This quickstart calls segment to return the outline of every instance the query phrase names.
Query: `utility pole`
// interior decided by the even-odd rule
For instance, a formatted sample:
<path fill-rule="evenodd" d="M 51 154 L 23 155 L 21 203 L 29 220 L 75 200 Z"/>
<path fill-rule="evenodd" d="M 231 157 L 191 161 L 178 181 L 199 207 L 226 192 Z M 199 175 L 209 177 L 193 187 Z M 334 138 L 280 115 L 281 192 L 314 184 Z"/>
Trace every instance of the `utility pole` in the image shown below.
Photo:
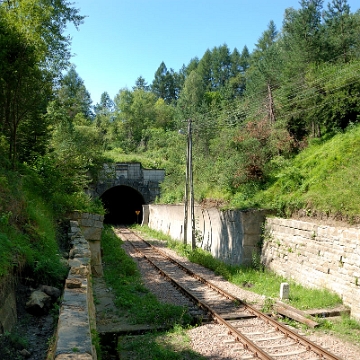
<path fill-rule="evenodd" d="M 192 120 L 188 118 L 188 133 L 187 144 L 186 173 L 185 196 L 184 219 L 184 244 L 187 245 L 188 220 L 189 211 L 190 212 L 191 230 L 191 247 L 193 250 L 196 246 L 195 239 L 195 226 L 194 203 L 193 178 L 192 155 Z M 190 211 L 189 208 L 189 201 L 190 203 Z"/>

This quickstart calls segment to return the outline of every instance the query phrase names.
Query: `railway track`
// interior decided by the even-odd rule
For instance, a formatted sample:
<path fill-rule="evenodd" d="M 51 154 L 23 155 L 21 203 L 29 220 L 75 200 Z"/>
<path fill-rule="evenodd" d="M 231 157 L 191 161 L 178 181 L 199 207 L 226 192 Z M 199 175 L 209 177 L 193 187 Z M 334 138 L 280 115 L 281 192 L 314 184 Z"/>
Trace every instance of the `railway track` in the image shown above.
<path fill-rule="evenodd" d="M 127 241 L 163 275 L 180 291 L 188 297 L 195 304 L 205 312 L 216 322 L 223 325 L 226 330 L 222 337 L 222 341 L 231 344 L 235 359 L 293 360 L 297 359 L 306 360 L 316 360 L 320 359 L 337 360 L 342 360 L 333 354 L 290 329 L 285 325 L 262 313 L 258 310 L 208 281 L 171 257 L 159 248 L 152 245 L 127 228 L 119 227 L 116 232 L 123 240 Z"/>

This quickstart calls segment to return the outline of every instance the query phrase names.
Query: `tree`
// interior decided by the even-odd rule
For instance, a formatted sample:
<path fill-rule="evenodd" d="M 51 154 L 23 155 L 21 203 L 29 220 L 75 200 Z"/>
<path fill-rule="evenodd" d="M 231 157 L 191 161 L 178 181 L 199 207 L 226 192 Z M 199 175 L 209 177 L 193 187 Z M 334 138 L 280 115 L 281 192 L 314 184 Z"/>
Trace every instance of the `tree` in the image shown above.
<path fill-rule="evenodd" d="M 47 132 L 44 113 L 47 103 L 51 97 L 51 88 L 55 83 L 60 73 L 68 64 L 70 39 L 63 35 L 67 22 L 72 22 L 77 27 L 84 18 L 78 14 L 78 10 L 71 8 L 65 0 L 57 0 L 50 3 L 46 0 L 9 0 L 0 4 L 0 64 L 0 127 L 8 140 L 9 148 L 9 156 L 13 164 L 19 159 L 18 146 L 19 134 L 21 134 L 22 144 L 31 144 L 36 145 L 44 141 L 43 134 Z M 43 152 L 44 146 L 33 146 L 31 150 Z M 29 153 L 23 152 L 20 159 L 25 160 Z"/>
<path fill-rule="evenodd" d="M 231 74 L 231 62 L 230 51 L 227 45 L 225 44 L 219 47 L 215 47 L 212 51 L 211 57 L 212 79 L 212 90 L 219 90 L 225 86 L 229 79 Z"/>
<path fill-rule="evenodd" d="M 168 70 L 164 62 L 162 62 L 156 72 L 155 71 L 154 79 L 151 86 L 151 90 L 158 98 L 162 98 L 168 104 L 176 101 L 178 97 L 179 90 L 177 82 L 177 77 L 173 69 Z"/>
<path fill-rule="evenodd" d="M 148 91 L 150 90 L 150 86 L 147 83 L 145 79 L 141 76 L 139 77 L 138 77 L 135 83 L 135 85 L 132 89 L 134 90 L 139 89 L 146 91 Z"/>
<path fill-rule="evenodd" d="M 338 59 L 339 54 L 344 62 L 350 61 L 351 53 L 357 41 L 358 30 L 356 27 L 355 17 L 350 14 L 350 7 L 347 2 L 347 0 L 334 0 L 328 4 L 328 10 L 323 12 L 323 17 L 325 21 L 325 25 L 324 28 L 326 36 L 326 42 L 328 47 L 327 52 L 327 59 L 331 60 Z"/>
<path fill-rule="evenodd" d="M 94 108 L 95 114 L 97 115 L 101 114 L 104 115 L 108 115 L 108 114 L 113 112 L 114 110 L 114 106 L 115 106 L 114 102 L 110 97 L 108 93 L 106 91 L 102 93 L 100 99 L 100 103 L 96 104 Z"/>
<path fill-rule="evenodd" d="M 8 0 L 0 5 L 4 10 L 2 14 L 8 23 L 13 25 L 27 40 L 36 50 L 37 61 L 45 68 L 52 73 L 54 77 L 59 76 L 60 72 L 69 65 L 69 60 L 71 56 L 70 49 L 70 36 L 64 34 L 67 24 L 72 23 L 76 28 L 83 22 L 84 16 L 79 15 L 79 10 L 70 6 L 73 5 L 66 0 L 55 0 L 51 1 L 45 0 Z"/>
<path fill-rule="evenodd" d="M 155 114 L 155 119 L 154 127 L 159 128 L 161 128 L 168 131 L 170 130 L 174 130 L 175 124 L 174 122 L 175 108 L 171 105 L 166 104 L 164 100 L 160 98 L 156 101 L 156 102 L 154 106 Z"/>
<path fill-rule="evenodd" d="M 248 68 L 249 68 L 250 64 L 250 54 L 248 49 L 245 45 L 242 51 L 240 56 L 240 60 L 241 72 L 244 73 L 245 73 Z"/>
<path fill-rule="evenodd" d="M 313 89 L 308 89 L 306 82 L 306 74 L 309 67 L 314 65 L 317 66 L 323 62 L 324 58 L 324 49 L 323 33 L 321 27 L 321 12 L 323 0 L 301 0 L 301 9 L 295 10 L 291 8 L 286 10 L 283 25 L 283 29 L 280 44 L 283 56 L 283 62 L 282 75 L 284 80 L 281 92 L 281 99 L 283 111 L 286 115 L 289 128 L 297 129 L 297 133 L 302 136 L 312 129 L 315 136 L 320 136 L 321 132 L 320 125 L 317 118 L 309 118 L 310 123 L 305 123 L 304 119 L 307 109 L 316 106 L 317 96 L 313 96 Z"/>
<path fill-rule="evenodd" d="M 248 96 L 255 97 L 254 94 L 256 94 L 256 98 L 259 102 L 253 101 L 254 104 L 252 113 L 257 115 L 262 121 L 265 117 L 270 124 L 275 122 L 275 108 L 273 91 L 279 86 L 279 78 L 281 59 L 279 55 L 279 50 L 275 43 L 277 35 L 276 27 L 273 21 L 268 24 L 268 28 L 259 39 L 255 49 L 252 55 L 251 65 L 247 72 L 247 79 L 248 83 L 247 92 Z"/>
<path fill-rule="evenodd" d="M 196 71 L 202 79 L 203 83 L 203 88 L 207 91 L 211 91 L 213 86 L 212 62 L 212 53 L 208 48 L 199 62 Z"/>
<path fill-rule="evenodd" d="M 134 90 L 133 92 L 127 89 L 121 89 L 115 98 L 115 120 L 119 126 L 120 132 L 121 140 L 125 149 L 131 151 L 135 150 L 140 144 L 143 138 L 143 131 L 149 127 L 153 126 L 156 120 L 156 114 L 154 106 L 157 100 L 157 98 L 154 93 L 138 89 Z"/>
<path fill-rule="evenodd" d="M 89 92 L 87 91 L 83 81 L 75 70 L 75 66 L 71 66 L 70 70 L 68 72 L 61 81 L 61 85 L 57 92 L 57 98 L 59 105 L 65 109 L 70 120 L 74 120 L 75 116 L 78 114 L 82 114 L 85 118 L 90 120 L 93 115 L 91 110 L 91 106 L 92 102 Z"/>
<path fill-rule="evenodd" d="M 114 125 L 115 114 L 114 116 L 115 109 L 115 105 L 113 101 L 107 92 L 103 92 L 101 95 L 100 102 L 94 107 L 95 115 L 95 126 L 96 128 L 102 136 L 105 150 L 113 140 L 115 130 Z"/>
<path fill-rule="evenodd" d="M 87 125 L 77 125 L 67 121 L 63 121 L 57 123 L 54 127 L 53 135 L 50 143 L 51 149 L 50 155 L 52 162 L 56 168 L 61 169 L 61 174 L 64 178 L 62 182 L 67 186 L 61 190 L 69 194 L 76 192 L 83 191 L 87 186 L 91 179 L 89 173 L 96 177 L 99 169 L 103 166 L 104 159 L 103 154 L 104 139 L 102 135 L 95 126 Z"/>
<path fill-rule="evenodd" d="M 295 68 L 302 73 L 309 63 L 319 63 L 322 59 L 322 50 L 323 50 L 321 34 L 321 11 L 323 3 L 323 0 L 300 0 L 301 9 L 295 10 L 292 8 L 286 9 L 283 24 L 283 32 L 282 37 L 284 49 L 288 57 L 287 64 L 292 66 L 291 72 Z"/>
<path fill-rule="evenodd" d="M 181 113 L 184 118 L 191 116 L 198 111 L 199 111 L 202 104 L 205 91 L 202 77 L 196 71 L 192 71 L 185 81 L 184 86 L 180 94 L 177 107 Z"/>
<path fill-rule="evenodd" d="M 19 149 L 18 147 L 19 139 L 22 138 L 22 144 L 28 143 L 32 146 L 27 150 L 28 155 L 36 149 L 40 142 L 45 141 L 46 137 L 41 140 L 45 126 L 43 114 L 46 109 L 46 104 L 45 100 L 49 97 L 51 89 L 48 74 L 40 69 L 38 62 L 35 48 L 29 44 L 22 34 L 17 31 L 14 27 L 4 22 L 0 22 L 0 61 L 0 128 L 7 139 L 8 147 L 8 156 L 14 166 L 19 157 Z M 44 146 L 42 146 L 37 149 L 43 153 Z M 24 161 L 27 155 L 23 153 L 21 157 Z"/>
<path fill-rule="evenodd" d="M 195 58 L 192 58 L 186 68 L 184 64 L 182 72 L 184 74 L 185 78 L 190 75 L 190 74 L 193 70 L 197 70 L 198 64 L 199 66 L 199 61 L 198 57 L 193 57 Z"/>

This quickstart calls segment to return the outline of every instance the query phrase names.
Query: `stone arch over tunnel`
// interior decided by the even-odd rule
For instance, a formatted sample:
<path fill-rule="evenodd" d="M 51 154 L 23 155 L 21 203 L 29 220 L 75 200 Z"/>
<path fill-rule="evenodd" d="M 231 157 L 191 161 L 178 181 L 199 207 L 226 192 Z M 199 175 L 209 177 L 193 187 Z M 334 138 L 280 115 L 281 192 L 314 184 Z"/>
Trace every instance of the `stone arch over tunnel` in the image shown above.
<path fill-rule="evenodd" d="M 144 199 L 141 193 L 129 186 L 123 185 L 115 186 L 105 191 L 100 197 L 106 210 L 104 221 L 104 223 L 115 225 L 122 224 L 127 225 L 137 223 L 141 223 L 142 219 L 142 207 L 145 203 Z M 136 214 L 136 211 L 140 211 L 139 215 Z"/>

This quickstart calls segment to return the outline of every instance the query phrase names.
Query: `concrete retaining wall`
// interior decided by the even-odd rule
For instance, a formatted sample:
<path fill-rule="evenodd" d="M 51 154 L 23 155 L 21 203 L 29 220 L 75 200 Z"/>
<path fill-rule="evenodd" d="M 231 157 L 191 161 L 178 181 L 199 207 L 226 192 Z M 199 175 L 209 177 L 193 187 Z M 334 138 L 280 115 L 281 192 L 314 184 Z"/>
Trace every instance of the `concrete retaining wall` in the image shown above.
<path fill-rule="evenodd" d="M 230 264 L 251 264 L 253 253 L 259 250 L 258 246 L 261 240 L 262 226 L 265 220 L 265 211 L 221 211 L 215 208 L 202 208 L 199 206 L 195 206 L 196 232 L 197 246 L 209 251 L 216 258 Z M 156 230 L 161 231 L 171 236 L 173 239 L 182 241 L 184 237 L 184 205 L 154 205 L 150 204 L 143 207 L 143 223 Z M 191 239 L 191 235 L 188 231 L 188 239 Z"/>
<path fill-rule="evenodd" d="M 344 304 L 349 306 L 353 317 L 360 320 L 360 231 L 356 228 L 335 227 L 322 225 L 304 221 L 274 218 L 268 218 L 266 222 L 262 258 L 266 266 L 277 273 L 309 287 L 326 288 L 338 294 L 342 297 Z"/>
<path fill-rule="evenodd" d="M 57 329 L 56 344 L 54 355 L 54 360 L 84 360 L 97 359 L 96 351 L 92 343 L 91 330 L 96 328 L 95 317 L 95 311 L 91 283 L 91 256 L 90 245 L 83 235 L 81 230 L 77 221 L 70 221 L 71 226 L 69 235 L 71 238 L 72 249 L 70 251 L 70 257 L 69 262 L 70 270 L 66 281 Z"/>

